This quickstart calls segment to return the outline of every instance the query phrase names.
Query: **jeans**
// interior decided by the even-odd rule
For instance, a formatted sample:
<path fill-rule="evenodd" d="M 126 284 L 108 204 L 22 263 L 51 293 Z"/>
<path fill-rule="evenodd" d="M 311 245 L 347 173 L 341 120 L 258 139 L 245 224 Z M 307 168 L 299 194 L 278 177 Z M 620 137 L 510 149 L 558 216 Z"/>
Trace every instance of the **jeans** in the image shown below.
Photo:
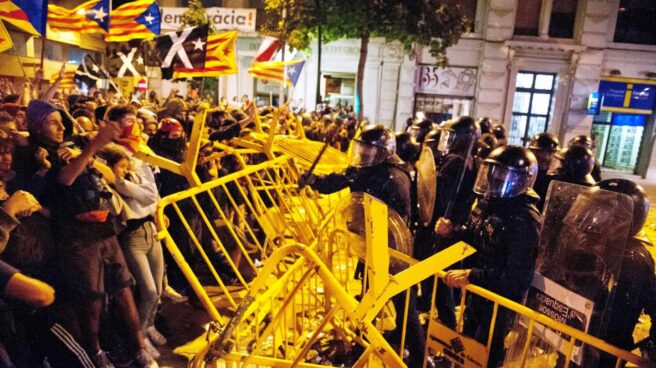
<path fill-rule="evenodd" d="M 144 331 L 149 327 L 154 325 L 159 298 L 161 294 L 164 270 L 164 262 L 161 242 L 156 239 L 156 230 L 153 221 L 149 221 L 144 223 L 134 230 L 122 233 L 120 238 L 128 267 L 135 280 L 138 291 L 138 307 L 141 326 Z"/>

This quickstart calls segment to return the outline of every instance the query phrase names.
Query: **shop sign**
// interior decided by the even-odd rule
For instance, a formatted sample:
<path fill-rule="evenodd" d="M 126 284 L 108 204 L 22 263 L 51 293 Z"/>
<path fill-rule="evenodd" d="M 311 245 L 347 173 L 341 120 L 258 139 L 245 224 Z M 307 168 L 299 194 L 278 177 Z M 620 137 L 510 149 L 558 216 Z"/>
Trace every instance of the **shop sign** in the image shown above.
<path fill-rule="evenodd" d="M 632 81 L 610 80 L 601 80 L 599 88 L 599 94 L 601 102 L 601 111 L 640 114 L 644 114 L 648 115 L 652 113 L 656 102 L 656 85 L 647 81 L 643 81 L 637 80 L 638 84 Z"/>
<path fill-rule="evenodd" d="M 588 99 L 587 110 L 587 115 L 598 115 L 599 113 L 600 108 L 599 99 L 599 92 L 595 92 L 591 93 Z"/>
<path fill-rule="evenodd" d="M 538 273 L 535 273 L 527 298 L 526 306 L 552 319 L 585 332 L 588 330 L 594 306 L 594 302 L 575 293 Z M 561 354 L 567 354 L 571 337 L 540 324 L 534 324 L 534 335 L 556 348 Z M 573 348 L 572 359 L 576 364 L 581 365 L 583 356 L 582 352 L 583 346 L 579 344 Z M 526 327 L 529 322 L 522 318 L 521 323 Z"/>
<path fill-rule="evenodd" d="M 440 323 L 435 319 L 431 318 L 428 329 L 428 334 L 427 347 L 434 352 L 440 354 L 458 367 L 469 368 L 482 368 L 487 366 L 488 354 L 486 346 L 475 340 L 458 333 L 446 326 Z"/>
<path fill-rule="evenodd" d="M 236 30 L 244 32 L 255 32 L 256 14 L 256 9 L 238 8 L 231 8 L 211 7 L 206 9 L 207 16 L 217 30 Z M 184 7 L 162 7 L 161 28 L 167 30 L 177 30 L 182 24 L 182 15 L 188 9 Z"/>
<path fill-rule="evenodd" d="M 471 97 L 475 96 L 475 89 L 477 74 L 477 68 L 457 67 L 450 67 L 442 68 L 431 65 L 420 65 L 417 71 L 415 92 L 419 93 Z"/>

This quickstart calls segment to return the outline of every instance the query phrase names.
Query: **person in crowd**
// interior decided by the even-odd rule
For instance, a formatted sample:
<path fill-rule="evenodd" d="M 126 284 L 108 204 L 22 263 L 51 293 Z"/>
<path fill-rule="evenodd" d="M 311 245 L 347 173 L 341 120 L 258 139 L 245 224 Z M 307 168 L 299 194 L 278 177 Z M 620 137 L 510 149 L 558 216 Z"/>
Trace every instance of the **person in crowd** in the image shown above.
<path fill-rule="evenodd" d="M 125 204 L 123 208 L 122 219 L 126 222 L 126 226 L 119 235 L 119 240 L 126 258 L 129 270 L 135 279 L 139 297 L 139 316 L 147 350 L 155 359 L 161 355 L 153 345 L 165 345 L 167 340 L 156 328 L 154 324 L 159 300 L 162 289 L 164 270 L 164 262 L 162 246 L 156 236 L 157 232 L 154 221 L 154 217 L 158 202 L 160 198 L 153 170 L 148 164 L 134 157 L 128 157 L 120 147 L 105 151 L 108 164 L 111 168 L 116 178 L 114 185 L 116 192 L 120 194 Z M 119 123 L 124 129 L 136 124 L 136 114 L 130 105 L 118 105 L 111 107 L 107 112 L 106 121 Z"/>
<path fill-rule="evenodd" d="M 502 124 L 495 124 L 492 128 L 492 132 L 497 140 L 497 145 L 500 146 L 506 145 L 508 143 L 506 133 L 506 129 L 504 125 Z"/>
<path fill-rule="evenodd" d="M 579 135 L 569 140 L 568 147 L 575 145 L 581 145 L 591 150 L 594 154 L 596 147 L 596 140 L 591 137 L 593 136 L 583 135 Z M 596 159 L 592 171 L 590 174 L 596 183 L 602 180 L 602 175 L 601 166 Z"/>
<path fill-rule="evenodd" d="M 63 269 L 69 290 L 79 298 L 79 315 L 85 348 L 97 367 L 113 367 L 105 352 L 101 348 L 99 338 L 102 297 L 107 292 L 116 293 L 121 314 L 128 327 L 135 350 L 134 357 L 139 366 L 152 368 L 158 365 L 147 352 L 133 296 L 130 287 L 132 279 L 114 231 L 108 203 L 113 195 L 104 189 L 103 181 L 114 184 L 116 178 L 109 168 L 95 159 L 96 153 L 119 136 L 121 129 L 116 122 L 108 122 L 100 129 L 96 138 L 90 141 L 84 149 L 80 150 L 69 144 L 65 144 L 65 128 L 60 110 L 52 104 L 39 100 L 32 100 L 27 109 L 27 119 L 30 142 L 25 151 L 36 153 L 44 151 L 50 167 L 42 178 L 45 184 L 37 195 L 40 202 L 51 211 L 57 243 L 60 248 L 61 263 L 67 266 Z M 20 170 L 23 175 L 30 175 L 30 170 Z M 32 170 L 31 177 L 39 176 L 37 170 Z"/>
<path fill-rule="evenodd" d="M 462 287 L 470 283 L 477 285 L 521 304 L 533 277 L 538 248 L 540 215 L 535 205 L 539 199 L 532 189 L 538 170 L 536 157 L 527 149 L 519 146 L 507 145 L 495 149 L 486 159 L 477 176 L 473 188 L 478 198 L 463 226 L 455 226 L 451 220 L 440 218 L 435 225 L 436 236 L 448 238 L 450 245 L 458 240 L 463 240 L 478 250 L 469 262 L 472 268 L 448 270 L 443 280 L 449 287 Z M 464 318 L 465 324 L 464 333 L 485 344 L 488 338 L 493 309 L 492 303 L 476 295 L 469 293 Z M 497 315 L 488 363 L 488 368 L 502 365 L 504 354 L 503 340 L 514 316 L 507 309 L 500 308 Z"/>

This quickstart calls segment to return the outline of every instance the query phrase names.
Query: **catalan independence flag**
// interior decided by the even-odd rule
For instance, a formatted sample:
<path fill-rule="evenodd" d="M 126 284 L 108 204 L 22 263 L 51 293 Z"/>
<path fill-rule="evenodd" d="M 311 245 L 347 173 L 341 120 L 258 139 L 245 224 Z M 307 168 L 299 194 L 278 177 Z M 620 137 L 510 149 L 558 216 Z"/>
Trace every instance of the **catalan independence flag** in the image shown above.
<path fill-rule="evenodd" d="M 45 35 L 46 30 L 47 10 L 47 0 L 0 0 L 0 18 L 29 33 L 36 35 Z"/>
<path fill-rule="evenodd" d="M 161 16 L 160 8 L 155 0 L 135 0 L 121 5 L 112 10 L 109 33 L 105 35 L 105 41 L 110 42 L 126 42 L 135 39 L 152 39 L 160 34 Z"/>
<path fill-rule="evenodd" d="M 72 9 L 68 9 L 58 6 L 52 4 L 48 5 L 48 24 L 52 30 L 86 33 L 105 33 L 109 31 L 110 21 L 110 0 L 90 0 Z"/>
<path fill-rule="evenodd" d="M 305 62 L 304 60 L 294 60 L 289 62 L 277 61 L 256 62 L 249 68 L 248 73 L 254 77 L 266 80 L 279 82 L 289 86 L 294 86 L 298 80 Z"/>
<path fill-rule="evenodd" d="M 214 35 L 208 35 L 207 42 L 206 56 L 204 68 L 186 69 L 180 68 L 176 68 L 173 75 L 174 78 L 182 78 L 200 76 L 216 77 L 233 74 L 237 74 L 237 68 L 235 48 L 237 37 L 237 31 L 232 31 Z"/>

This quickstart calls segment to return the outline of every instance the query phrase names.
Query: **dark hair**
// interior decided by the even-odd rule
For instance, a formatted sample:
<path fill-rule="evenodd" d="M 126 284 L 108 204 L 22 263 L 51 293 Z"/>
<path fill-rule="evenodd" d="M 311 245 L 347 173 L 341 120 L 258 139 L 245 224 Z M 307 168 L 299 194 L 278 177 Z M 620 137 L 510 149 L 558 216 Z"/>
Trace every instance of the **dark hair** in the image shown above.
<path fill-rule="evenodd" d="M 79 108 L 75 110 L 74 110 L 71 115 L 75 118 L 81 117 L 86 117 L 93 121 L 95 117 L 95 115 L 90 109 L 86 108 Z"/>
<path fill-rule="evenodd" d="M 15 146 L 13 142 L 10 138 L 0 138 L 0 153 L 4 153 L 9 152 L 13 153 Z"/>
<path fill-rule="evenodd" d="M 129 105 L 122 104 L 120 105 L 116 105 L 109 108 L 105 114 L 105 119 L 103 120 L 110 121 L 119 122 L 125 115 L 132 114 L 136 114 L 133 106 Z"/>
<path fill-rule="evenodd" d="M 128 156 L 123 152 L 117 149 L 113 148 L 105 148 L 98 152 L 99 157 L 106 161 L 107 165 L 111 168 L 119 162 L 124 159 L 129 160 Z"/>
<path fill-rule="evenodd" d="M 105 114 L 107 110 L 108 106 L 104 105 L 96 108 L 94 113 L 95 113 L 96 122 L 104 121 L 105 117 Z"/>
<path fill-rule="evenodd" d="M 6 96 L 2 99 L 3 104 L 4 103 L 16 103 L 19 101 L 20 97 L 18 94 L 10 94 Z"/>

